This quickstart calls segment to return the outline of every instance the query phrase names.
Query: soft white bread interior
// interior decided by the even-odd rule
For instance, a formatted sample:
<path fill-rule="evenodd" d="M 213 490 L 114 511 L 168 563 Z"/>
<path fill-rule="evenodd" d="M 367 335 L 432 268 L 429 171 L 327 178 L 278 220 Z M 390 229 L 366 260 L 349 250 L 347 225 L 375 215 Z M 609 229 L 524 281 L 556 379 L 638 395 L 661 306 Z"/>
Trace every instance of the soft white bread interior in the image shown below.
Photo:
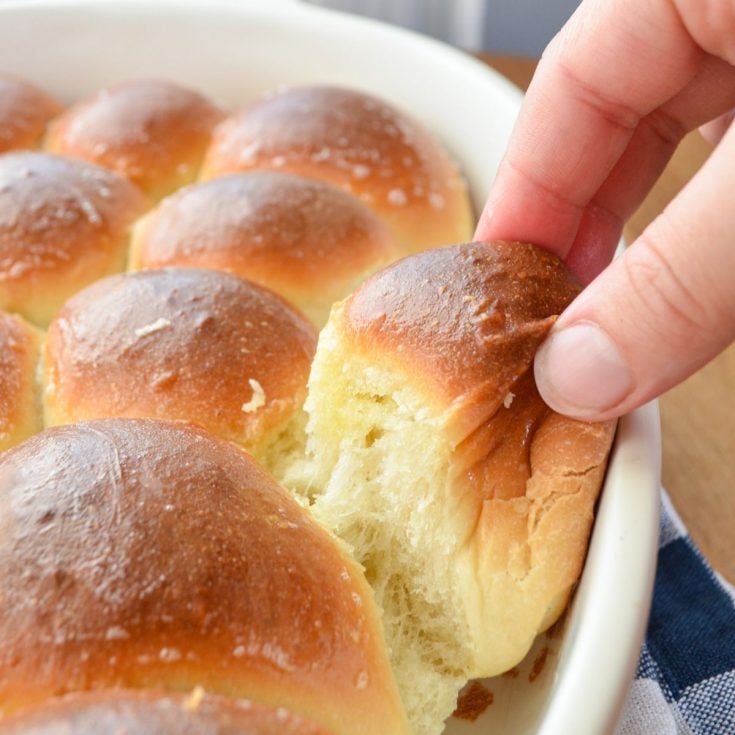
<path fill-rule="evenodd" d="M 356 293 L 334 309 L 320 339 L 308 386 L 308 459 L 294 468 L 285 481 L 312 501 L 316 516 L 353 547 L 384 611 L 384 623 L 401 692 L 417 734 L 440 733 L 444 718 L 452 712 L 459 687 L 469 678 L 500 674 L 522 659 L 537 634 L 552 624 L 560 613 L 581 570 L 614 425 L 579 423 L 551 412 L 538 395 L 532 376 L 533 355 L 556 317 L 580 290 L 576 281 L 557 258 L 528 245 L 501 242 L 469 244 L 426 252 L 403 260 L 369 279 Z"/>
<path fill-rule="evenodd" d="M 248 698 L 270 707 L 282 707 L 340 735 L 406 735 L 409 731 L 389 665 L 377 608 L 362 571 L 336 539 L 323 529 L 244 451 L 190 424 L 137 419 L 104 419 L 46 430 L 0 455 L 0 701 L 3 715 L 34 708 L 53 695 L 113 688 L 132 688 L 189 692 L 196 688 L 231 698 Z"/>

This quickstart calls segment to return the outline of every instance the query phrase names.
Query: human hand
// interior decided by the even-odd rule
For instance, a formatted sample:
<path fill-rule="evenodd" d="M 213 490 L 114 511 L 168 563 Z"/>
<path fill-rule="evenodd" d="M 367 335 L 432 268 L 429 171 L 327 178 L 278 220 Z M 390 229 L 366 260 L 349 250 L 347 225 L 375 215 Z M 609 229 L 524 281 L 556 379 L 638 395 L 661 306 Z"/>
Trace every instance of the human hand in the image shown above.
<path fill-rule="evenodd" d="M 596 421 L 624 414 L 689 376 L 724 348 L 735 338 L 735 126 L 728 127 L 735 101 L 735 0 L 586 0 L 543 55 L 476 232 L 476 239 L 507 239 L 533 242 L 557 253 L 589 285 L 560 318 L 535 359 L 536 380 L 543 398 L 558 412 Z M 708 121 L 707 134 L 720 142 L 708 161 L 676 198 L 619 259 L 608 266 L 625 222 L 653 186 L 683 135 Z"/>

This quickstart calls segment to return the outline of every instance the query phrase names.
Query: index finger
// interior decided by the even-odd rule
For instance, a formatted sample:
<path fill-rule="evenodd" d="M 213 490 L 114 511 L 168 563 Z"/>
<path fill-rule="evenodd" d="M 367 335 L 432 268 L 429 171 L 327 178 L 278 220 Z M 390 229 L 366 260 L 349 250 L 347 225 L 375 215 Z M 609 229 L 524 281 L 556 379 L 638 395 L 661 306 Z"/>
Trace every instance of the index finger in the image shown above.
<path fill-rule="evenodd" d="M 672 0 L 585 0 L 545 53 L 536 72 L 477 229 L 476 239 L 507 239 L 534 242 L 565 258 L 574 239 L 583 211 L 625 151 L 640 121 L 678 93 L 694 77 L 705 53 L 690 36 Z"/>

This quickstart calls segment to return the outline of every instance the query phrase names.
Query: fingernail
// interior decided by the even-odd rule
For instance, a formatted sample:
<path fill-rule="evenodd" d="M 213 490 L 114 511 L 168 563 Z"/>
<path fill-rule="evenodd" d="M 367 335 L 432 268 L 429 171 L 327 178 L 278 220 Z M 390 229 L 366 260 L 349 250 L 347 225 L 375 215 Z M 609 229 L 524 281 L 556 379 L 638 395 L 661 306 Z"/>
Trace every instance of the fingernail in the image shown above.
<path fill-rule="evenodd" d="M 584 322 L 552 332 L 537 353 L 535 361 L 535 375 L 538 388 L 545 401 L 557 412 L 581 418 L 593 417 L 620 404 L 634 388 L 634 377 L 622 354 L 606 332 L 594 323 Z"/>

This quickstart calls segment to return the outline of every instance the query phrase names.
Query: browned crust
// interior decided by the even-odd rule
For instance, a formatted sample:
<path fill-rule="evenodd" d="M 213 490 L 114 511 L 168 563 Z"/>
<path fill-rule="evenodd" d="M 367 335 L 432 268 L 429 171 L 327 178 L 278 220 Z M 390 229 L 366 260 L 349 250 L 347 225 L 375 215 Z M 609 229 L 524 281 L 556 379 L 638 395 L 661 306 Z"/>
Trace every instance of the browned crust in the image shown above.
<path fill-rule="evenodd" d="M 558 259 L 543 250 L 521 243 L 496 242 L 492 243 L 472 243 L 440 249 L 402 260 L 369 279 L 347 300 L 343 314 L 343 326 L 358 349 L 368 352 L 377 348 L 397 362 L 420 374 L 427 385 L 427 390 L 445 405 L 482 398 L 498 406 L 503 402 L 513 382 L 526 372 L 540 343 L 556 317 L 581 289 L 575 278 Z"/>
<path fill-rule="evenodd" d="M 58 102 L 44 91 L 24 80 L 10 75 L 0 74 L 0 153 L 15 149 L 37 148 L 42 140 L 47 124 L 51 118 L 59 113 L 62 109 Z"/>
<path fill-rule="evenodd" d="M 214 268 L 231 272 L 273 289 L 302 304 L 325 299 L 325 291 L 336 300 L 345 296 L 357 278 L 399 257 L 400 252 L 389 231 L 373 212 L 353 196 L 327 183 L 277 172 L 257 171 L 247 174 L 227 176 L 185 188 L 167 198 L 138 225 L 133 241 L 131 269 L 156 268 L 173 265 Z"/>
<path fill-rule="evenodd" d="M 308 374 L 316 343 L 315 329 L 304 317 L 274 293 L 232 275 L 209 270 L 174 268 L 112 276 L 90 286 L 66 303 L 49 327 L 45 351 L 46 409 L 48 422 L 54 424 L 107 416 L 134 416 L 195 421 L 214 433 L 252 447 L 268 431 L 287 419 L 303 402 Z M 258 389 L 251 381 L 256 381 L 263 394 L 260 402 Z"/>
<path fill-rule="evenodd" d="M 199 688 L 188 694 L 123 690 L 108 690 L 53 698 L 36 709 L 0 721 L 0 735 L 61 735 L 65 733 L 76 735 L 331 735 L 328 731 L 282 708 L 273 709 L 245 700 L 233 700 L 206 694 Z"/>
<path fill-rule="evenodd" d="M 527 427 L 528 439 L 507 453 L 497 450 L 507 439 L 499 434 L 485 461 L 478 461 L 471 472 L 457 480 L 455 488 L 472 520 L 468 548 L 471 572 L 481 581 L 485 601 L 479 634 L 486 650 L 479 651 L 478 665 L 472 675 L 493 676 L 519 662 L 530 647 L 535 637 L 553 624 L 564 610 L 570 594 L 582 571 L 594 516 L 594 507 L 601 488 L 616 422 L 593 424 L 568 419 L 546 409 L 542 418 Z M 529 391 L 526 401 L 542 403 L 535 391 Z M 458 456 L 457 469 L 463 465 L 463 458 Z"/>
<path fill-rule="evenodd" d="M 216 130 L 203 167 L 202 177 L 210 178 L 227 173 L 257 169 L 275 169 L 329 181 L 357 195 L 379 214 L 394 230 L 408 252 L 465 239 L 471 235 L 472 217 L 464 183 L 456 165 L 432 135 L 415 120 L 381 100 L 356 90 L 318 86 L 291 89 L 270 96 L 226 120 Z"/>
<path fill-rule="evenodd" d="M 453 714 L 454 718 L 473 722 L 477 720 L 494 701 L 494 693 L 489 689 L 480 681 L 471 681 L 460 694 L 457 700 L 457 706 Z"/>
<path fill-rule="evenodd" d="M 124 268 L 129 226 L 144 210 L 146 203 L 140 192 L 125 179 L 117 174 L 85 162 L 37 152 L 14 152 L 0 156 L 0 308 L 19 312 L 36 323 L 47 323 L 56 308 L 72 293 L 100 277 Z"/>
<path fill-rule="evenodd" d="M 120 687 L 190 691 L 198 685 L 215 694 L 251 698 L 270 706 L 283 706 L 341 733 L 405 732 L 370 593 L 362 574 L 340 547 L 244 452 L 192 426 L 146 420 L 107 419 L 47 430 L 0 456 L 0 692 L 5 713 L 31 708 L 50 696 L 79 691 Z"/>
<path fill-rule="evenodd" d="M 556 595 L 569 590 L 581 572 L 593 516 L 593 506 L 600 489 L 616 422 L 592 423 L 577 421 L 552 412 L 540 398 L 530 369 L 512 385 L 513 403 L 507 408 L 503 405 L 456 449 L 454 468 L 457 492 L 464 498 L 474 524 L 479 569 L 486 563 L 496 571 L 507 568 L 511 578 L 522 580 L 535 568 L 548 567 L 548 577 L 530 597 L 550 600 Z"/>
<path fill-rule="evenodd" d="M 214 127 L 224 116 L 224 110 L 198 92 L 165 80 L 151 79 L 137 79 L 120 83 L 102 90 L 92 97 L 73 106 L 51 123 L 46 146 L 50 151 L 75 156 L 114 170 L 128 177 L 150 196 L 158 198 L 195 179 Z"/>
<path fill-rule="evenodd" d="M 7 449 L 41 428 L 40 413 L 38 402 L 36 377 L 39 353 L 40 334 L 32 327 L 19 317 L 0 311 L 0 451 Z"/>

